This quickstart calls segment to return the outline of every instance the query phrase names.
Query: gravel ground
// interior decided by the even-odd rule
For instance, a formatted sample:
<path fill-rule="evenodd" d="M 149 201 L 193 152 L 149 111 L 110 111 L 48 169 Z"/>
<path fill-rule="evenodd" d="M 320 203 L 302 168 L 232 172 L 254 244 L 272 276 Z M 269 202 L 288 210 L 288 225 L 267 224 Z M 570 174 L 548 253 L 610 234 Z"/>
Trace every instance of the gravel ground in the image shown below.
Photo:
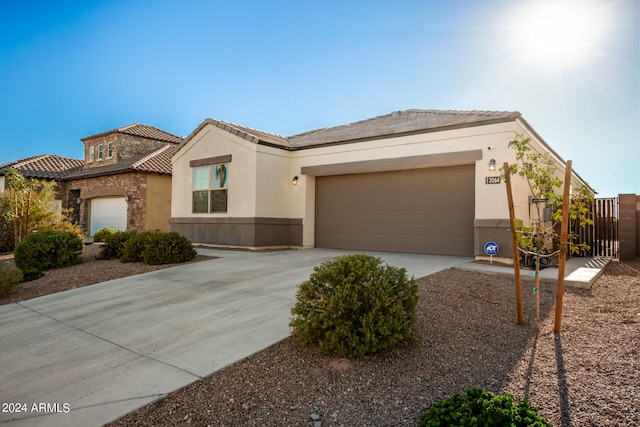
<path fill-rule="evenodd" d="M 414 334 L 420 343 L 363 359 L 349 360 L 318 354 L 313 348 L 300 346 L 294 337 L 290 337 L 265 350 L 200 380 L 124 417 L 108 426 L 351 426 L 414 426 L 433 402 L 471 387 L 482 387 L 497 392 L 510 392 L 518 399 L 528 398 L 554 426 L 640 426 L 640 260 L 630 263 L 611 262 L 591 290 L 565 289 L 562 334 L 553 334 L 555 284 L 542 283 L 540 295 L 542 319 L 537 325 L 531 283 L 524 284 L 526 326 L 517 326 L 513 280 L 507 276 L 474 273 L 451 269 L 420 279 L 419 315 Z M 85 263 L 79 266 L 56 270 L 1 299 L 0 304 L 159 268 L 116 261 L 98 261 L 93 258 L 95 247 L 87 246 L 84 253 Z"/>
<path fill-rule="evenodd" d="M 543 283 L 540 294 L 542 321 L 536 324 L 532 283 L 525 283 L 525 326 L 517 326 L 513 279 L 505 276 L 450 270 L 420 279 L 419 319 L 414 332 L 421 343 L 359 360 L 346 360 L 318 354 L 313 348 L 301 347 L 293 336 L 265 350 L 198 381 L 109 425 L 118 426 L 416 426 L 420 417 L 435 401 L 471 387 L 483 387 L 492 391 L 513 393 L 518 400 L 528 398 L 554 426 L 640 426 L 640 362 L 640 261 L 630 265 L 613 261 L 591 291 L 567 289 L 564 298 L 563 330 L 560 336 L 553 334 L 555 284 Z"/>

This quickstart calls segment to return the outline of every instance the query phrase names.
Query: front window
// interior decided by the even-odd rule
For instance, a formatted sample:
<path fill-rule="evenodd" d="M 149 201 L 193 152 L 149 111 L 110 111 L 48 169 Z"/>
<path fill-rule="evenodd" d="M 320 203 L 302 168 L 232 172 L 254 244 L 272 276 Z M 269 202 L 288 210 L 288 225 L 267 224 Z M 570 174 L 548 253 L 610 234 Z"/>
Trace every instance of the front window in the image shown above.
<path fill-rule="evenodd" d="M 89 160 L 90 162 L 94 160 L 94 148 L 92 145 L 89 150 Z"/>
<path fill-rule="evenodd" d="M 99 145 L 98 146 L 98 160 L 102 160 L 103 156 L 103 145 L 101 144 Z"/>
<path fill-rule="evenodd" d="M 108 143 L 107 152 L 107 158 L 111 158 L 113 155 L 113 143 L 111 142 Z"/>
<path fill-rule="evenodd" d="M 193 168 L 193 213 L 223 213 L 227 212 L 228 196 L 228 164 L 219 164 L 211 166 Z"/>

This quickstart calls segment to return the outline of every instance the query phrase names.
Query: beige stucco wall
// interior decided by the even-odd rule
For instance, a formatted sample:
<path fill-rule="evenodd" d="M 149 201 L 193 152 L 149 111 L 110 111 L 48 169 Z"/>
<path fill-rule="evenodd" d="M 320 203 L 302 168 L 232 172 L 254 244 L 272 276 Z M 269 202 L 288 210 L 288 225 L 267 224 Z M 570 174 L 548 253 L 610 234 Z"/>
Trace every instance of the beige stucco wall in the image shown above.
<path fill-rule="evenodd" d="M 504 162 L 515 163 L 515 152 L 508 147 L 508 142 L 519 134 L 532 139 L 533 149 L 543 151 L 543 143 L 537 140 L 535 135 L 529 134 L 524 124 L 517 120 L 512 122 L 413 135 L 293 151 L 289 151 L 257 144 L 246 140 L 210 124 L 205 125 L 173 158 L 172 217 L 245 217 L 300 218 L 303 223 L 303 246 L 314 246 L 315 208 L 315 176 L 302 173 L 303 168 L 357 162 L 367 162 L 382 159 L 397 159 L 477 150 L 481 151 L 481 159 L 467 162 L 475 163 L 475 220 L 509 219 L 506 189 L 504 184 L 485 184 L 485 177 L 499 177 Z M 189 165 L 189 161 L 230 154 L 232 158 L 229 171 L 229 205 L 227 214 L 191 214 L 192 169 Z M 528 221 L 530 214 L 528 199 L 530 192 L 527 184 L 521 177 L 513 177 L 512 184 L 515 201 L 516 217 Z M 496 159 L 496 171 L 488 171 L 489 159 Z M 429 166 L 451 166 L 458 163 L 445 162 Z M 293 176 L 299 176 L 298 185 L 292 185 Z M 564 168 L 559 164 L 559 173 L 564 174 Z"/>
<path fill-rule="evenodd" d="M 168 219 L 171 214 L 171 188 L 172 178 L 168 175 L 164 175 L 148 174 L 146 181 L 146 219 L 145 230 L 159 230 L 165 232 L 169 230 Z"/>
<path fill-rule="evenodd" d="M 206 124 L 197 135 L 184 146 L 172 159 L 173 176 L 172 185 L 171 216 L 196 218 L 201 217 L 256 217 L 257 155 L 258 145 L 225 131 L 210 124 Z M 191 160 L 203 159 L 231 154 L 232 160 L 229 166 L 228 177 L 228 213 L 198 214 L 192 214 L 192 193 L 193 173 L 190 164 Z"/>
<path fill-rule="evenodd" d="M 255 205 L 255 216 L 260 217 L 287 218 L 294 218 L 297 216 L 291 216 L 290 207 L 290 197 L 295 189 L 292 183 L 293 176 L 290 170 L 290 158 L 288 152 L 280 149 L 264 146 L 257 146 L 256 171 L 256 176 L 259 177 L 256 184 Z"/>

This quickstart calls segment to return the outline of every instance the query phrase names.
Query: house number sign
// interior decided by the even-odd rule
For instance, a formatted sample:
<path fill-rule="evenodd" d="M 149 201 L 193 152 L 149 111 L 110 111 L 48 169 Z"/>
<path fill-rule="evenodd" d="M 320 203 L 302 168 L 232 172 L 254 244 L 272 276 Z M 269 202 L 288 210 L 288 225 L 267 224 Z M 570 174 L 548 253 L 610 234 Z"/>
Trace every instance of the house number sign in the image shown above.
<path fill-rule="evenodd" d="M 500 184 L 501 182 L 501 177 L 499 176 L 495 176 L 489 177 L 485 177 L 485 183 L 488 184 Z"/>

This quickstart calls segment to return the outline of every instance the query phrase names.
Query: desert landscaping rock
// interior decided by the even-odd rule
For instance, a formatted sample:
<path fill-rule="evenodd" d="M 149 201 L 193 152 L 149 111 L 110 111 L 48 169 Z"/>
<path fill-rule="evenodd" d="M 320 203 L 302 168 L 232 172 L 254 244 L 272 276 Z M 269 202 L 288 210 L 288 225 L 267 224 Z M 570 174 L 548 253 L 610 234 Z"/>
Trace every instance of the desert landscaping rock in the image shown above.
<path fill-rule="evenodd" d="M 517 326 L 513 277 L 450 269 L 419 279 L 420 297 L 415 334 L 416 344 L 407 343 L 399 349 L 360 359 L 350 360 L 318 353 L 315 348 L 301 346 L 293 336 L 183 388 L 112 423 L 107 426 L 316 426 L 414 426 L 421 416 L 436 401 L 471 387 L 483 387 L 491 391 L 512 393 L 519 400 L 526 398 L 555 426 L 623 426 L 640 425 L 640 354 L 640 259 L 629 263 L 611 262 L 591 290 L 565 289 L 562 334 L 553 334 L 556 284 L 543 282 L 540 292 L 541 322 L 535 323 L 535 297 L 528 282 L 524 284 L 526 326 Z M 96 246 L 87 246 L 83 255 L 85 262 L 80 266 L 48 271 L 45 277 L 21 286 L 17 291 L 0 300 L 5 303 L 90 284 L 159 268 L 135 264 L 95 260 Z"/>
<path fill-rule="evenodd" d="M 289 337 L 265 350 L 202 379 L 107 426 L 183 425 L 184 421 L 178 414 L 189 411 L 193 425 L 230 426 L 291 426 L 295 425 L 350 426 L 416 426 L 420 416 L 436 401 L 471 387 L 483 387 L 491 391 L 513 393 L 517 400 L 527 398 L 555 426 L 603 426 L 640 425 L 640 366 L 638 355 L 640 343 L 640 262 L 627 264 L 613 261 L 591 291 L 567 289 L 565 293 L 562 334 L 553 334 L 555 283 L 543 283 L 540 292 L 542 320 L 536 325 L 533 293 L 528 284 L 524 287 L 526 326 L 517 326 L 513 279 L 507 276 L 478 273 L 451 269 L 420 279 L 419 317 L 414 331 L 419 344 L 407 344 L 400 349 L 357 360 L 340 359 L 318 353 L 314 348 L 300 346 L 294 337 Z"/>

